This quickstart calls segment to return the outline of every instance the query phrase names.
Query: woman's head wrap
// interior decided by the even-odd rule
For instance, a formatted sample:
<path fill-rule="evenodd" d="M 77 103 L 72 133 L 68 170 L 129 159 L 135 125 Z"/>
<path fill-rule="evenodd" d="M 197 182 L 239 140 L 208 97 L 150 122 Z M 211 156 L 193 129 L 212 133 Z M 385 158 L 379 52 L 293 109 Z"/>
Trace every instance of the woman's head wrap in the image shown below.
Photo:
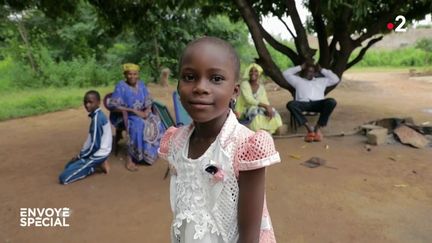
<path fill-rule="evenodd" d="M 125 63 L 127 64 L 123 64 L 123 70 L 124 72 L 129 71 L 139 71 L 140 69 L 138 65 L 131 63 Z"/>
<path fill-rule="evenodd" d="M 246 68 L 243 78 L 245 78 L 243 79 L 249 80 L 249 74 L 251 69 L 254 68 L 258 71 L 259 75 L 261 76 L 261 75 L 263 71 L 262 67 L 259 65 L 255 63 L 254 63 L 250 65 Z"/>

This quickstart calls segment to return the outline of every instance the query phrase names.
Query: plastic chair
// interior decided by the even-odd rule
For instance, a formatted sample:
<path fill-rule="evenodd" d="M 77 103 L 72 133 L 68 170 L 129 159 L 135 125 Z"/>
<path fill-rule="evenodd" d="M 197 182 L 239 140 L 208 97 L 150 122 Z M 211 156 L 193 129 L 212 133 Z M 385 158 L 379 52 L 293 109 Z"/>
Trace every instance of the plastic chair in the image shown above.
<path fill-rule="evenodd" d="M 177 91 L 174 91 L 172 95 L 174 107 L 175 114 L 176 120 L 176 124 L 177 128 L 179 126 L 188 125 L 193 122 L 192 121 L 191 117 L 189 115 L 182 105 Z"/>
<path fill-rule="evenodd" d="M 172 126 L 176 126 L 175 125 L 174 121 L 166 106 L 161 102 L 154 100 L 152 106 L 152 108 L 153 112 L 157 113 L 159 116 L 166 129 L 167 129 Z"/>
<path fill-rule="evenodd" d="M 298 123 L 295 119 L 295 118 L 291 112 L 290 117 L 290 126 L 291 130 L 295 133 L 297 133 Z M 321 113 L 317 112 L 312 112 L 304 111 L 301 113 L 305 116 L 313 117 L 318 115 Z"/>

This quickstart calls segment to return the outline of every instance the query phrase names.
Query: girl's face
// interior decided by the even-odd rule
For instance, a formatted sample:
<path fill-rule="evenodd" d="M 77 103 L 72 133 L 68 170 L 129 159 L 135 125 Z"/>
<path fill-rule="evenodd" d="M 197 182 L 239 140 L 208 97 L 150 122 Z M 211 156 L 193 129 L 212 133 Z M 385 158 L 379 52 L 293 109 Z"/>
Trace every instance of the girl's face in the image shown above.
<path fill-rule="evenodd" d="M 232 56 L 229 51 L 218 45 L 210 42 L 201 42 L 189 47 L 183 57 L 180 70 L 180 79 L 178 89 L 182 104 L 191 117 L 195 122 L 202 123 L 218 119 L 226 119 L 229 109 L 229 101 L 237 96 L 239 91 L 238 85 L 236 85 L 235 68 L 232 60 Z"/>

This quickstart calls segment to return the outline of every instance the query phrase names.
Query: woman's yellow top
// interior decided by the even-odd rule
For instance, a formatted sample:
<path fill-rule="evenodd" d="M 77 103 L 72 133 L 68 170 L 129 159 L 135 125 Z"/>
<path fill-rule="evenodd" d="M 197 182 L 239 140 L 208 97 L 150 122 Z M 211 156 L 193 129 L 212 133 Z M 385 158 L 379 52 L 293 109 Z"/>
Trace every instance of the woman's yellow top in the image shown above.
<path fill-rule="evenodd" d="M 240 114 L 240 118 L 244 118 L 244 114 L 247 110 L 249 108 L 253 106 L 258 106 L 259 103 L 262 103 L 268 105 L 270 104 L 265 90 L 264 86 L 260 84 L 258 89 L 256 93 L 254 94 L 251 87 L 250 83 L 247 79 L 246 81 L 242 81 L 240 84 L 240 94 L 237 100 L 235 108 L 235 111 L 239 113 Z"/>

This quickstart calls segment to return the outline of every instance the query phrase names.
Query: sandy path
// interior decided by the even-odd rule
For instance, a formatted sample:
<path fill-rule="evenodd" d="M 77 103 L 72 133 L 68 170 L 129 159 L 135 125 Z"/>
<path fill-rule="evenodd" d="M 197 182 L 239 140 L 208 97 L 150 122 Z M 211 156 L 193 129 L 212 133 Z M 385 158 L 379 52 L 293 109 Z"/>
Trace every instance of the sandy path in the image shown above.
<path fill-rule="evenodd" d="M 124 154 L 110 157 L 112 172 L 108 175 L 99 174 L 67 186 L 57 185 L 57 177 L 66 161 L 78 151 L 86 135 L 88 123 L 84 109 L 74 109 L 39 116 L 8 121 L 0 123 L 0 153 L 2 160 L 0 164 L 0 241 L 6 242 L 167 242 L 171 216 L 168 203 L 168 181 L 161 180 L 167 165 L 162 161 L 151 167 L 141 167 L 138 173 L 130 173 L 123 168 Z M 415 149 L 401 145 L 388 145 L 375 147 L 368 153 L 364 148 L 364 138 L 360 136 L 327 138 L 323 143 L 305 145 L 300 138 L 292 139 L 276 139 L 276 145 L 284 162 L 268 169 L 267 197 L 278 242 L 432 242 L 432 149 Z M 409 80 L 407 74 L 377 72 L 373 73 L 349 73 L 344 77 L 349 79 L 330 95 L 340 102 L 327 132 L 349 130 L 365 121 L 390 116 L 412 116 L 417 122 L 432 121 L 432 115 L 421 110 L 432 108 L 432 80 Z M 71 207 L 72 214 L 68 221 L 71 226 L 67 228 L 19 228 L 19 211 L 20 207 Z M 312 156 L 318 156 L 327 160 L 327 164 L 338 169 L 324 168 L 311 169 L 300 166 L 300 162 Z M 275 91 L 269 97 L 286 118 L 284 108 L 287 98 L 287 91 Z M 169 91 L 150 86 L 153 96 L 168 103 L 170 99 Z M 389 156 L 396 157 L 396 161 L 390 160 Z"/>

